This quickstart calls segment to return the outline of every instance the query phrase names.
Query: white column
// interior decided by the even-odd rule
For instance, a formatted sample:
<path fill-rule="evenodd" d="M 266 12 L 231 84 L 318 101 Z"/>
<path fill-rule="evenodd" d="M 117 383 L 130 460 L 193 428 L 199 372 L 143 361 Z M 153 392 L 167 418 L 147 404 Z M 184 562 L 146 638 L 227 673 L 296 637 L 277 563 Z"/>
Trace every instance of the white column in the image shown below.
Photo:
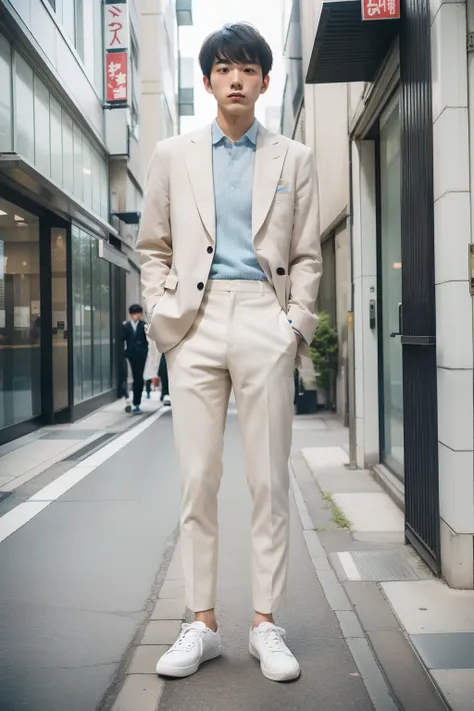
<path fill-rule="evenodd" d="M 362 141 L 353 143 L 352 160 L 353 204 L 353 248 L 354 270 L 354 317 L 355 353 L 357 466 L 361 468 L 370 468 L 379 462 L 378 389 L 377 330 L 370 330 L 369 306 L 371 299 L 377 301 L 376 241 L 376 198 L 375 149 L 373 141 Z"/>
<path fill-rule="evenodd" d="M 468 245 L 471 241 L 468 106 L 466 44 L 466 6 L 464 2 L 432 3 L 431 51 L 432 55 L 434 169 L 434 216 L 438 400 L 439 475 L 442 574 L 449 585 L 458 588 L 473 588 L 474 579 L 473 540 L 474 526 L 473 451 L 473 348 L 472 303 L 468 286 Z"/>

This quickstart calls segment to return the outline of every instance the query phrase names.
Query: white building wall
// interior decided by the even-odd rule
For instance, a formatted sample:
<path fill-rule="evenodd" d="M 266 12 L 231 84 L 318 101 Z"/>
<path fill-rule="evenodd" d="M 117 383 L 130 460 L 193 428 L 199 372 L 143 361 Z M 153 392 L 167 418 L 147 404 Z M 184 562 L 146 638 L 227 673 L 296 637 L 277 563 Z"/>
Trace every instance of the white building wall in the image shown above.
<path fill-rule="evenodd" d="M 176 7 L 174 0 L 142 0 L 141 43 L 141 75 L 142 83 L 140 141 L 141 163 L 144 171 L 146 169 L 157 141 L 161 140 L 178 133 L 177 93 L 178 63 Z"/>
<path fill-rule="evenodd" d="M 435 273 L 438 385 L 439 487 L 440 497 L 442 572 L 449 584 L 457 588 L 470 588 L 474 587 L 473 550 L 474 517 L 473 456 L 473 351 L 472 298 L 469 293 L 467 258 L 469 244 L 472 240 L 469 156 L 468 95 L 466 42 L 466 4 L 462 2 L 447 3 L 435 1 L 431 5 L 432 21 L 431 33 L 433 97 Z"/>

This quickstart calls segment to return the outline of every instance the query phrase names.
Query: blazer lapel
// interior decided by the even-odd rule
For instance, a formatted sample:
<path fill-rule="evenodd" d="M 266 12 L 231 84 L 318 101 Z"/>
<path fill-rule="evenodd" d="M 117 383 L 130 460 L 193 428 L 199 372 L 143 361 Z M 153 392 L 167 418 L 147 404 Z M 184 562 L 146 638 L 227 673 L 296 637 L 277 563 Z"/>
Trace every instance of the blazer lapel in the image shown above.
<path fill-rule="evenodd" d="M 252 205 L 252 237 L 255 239 L 268 214 L 277 189 L 287 151 L 287 145 L 280 141 L 278 137 L 260 126 L 257 141 L 254 171 Z"/>
<path fill-rule="evenodd" d="M 215 203 L 213 179 L 212 153 L 211 126 L 192 136 L 189 147 L 185 154 L 185 160 L 195 201 L 202 221 L 206 230 L 213 241 L 215 241 Z"/>

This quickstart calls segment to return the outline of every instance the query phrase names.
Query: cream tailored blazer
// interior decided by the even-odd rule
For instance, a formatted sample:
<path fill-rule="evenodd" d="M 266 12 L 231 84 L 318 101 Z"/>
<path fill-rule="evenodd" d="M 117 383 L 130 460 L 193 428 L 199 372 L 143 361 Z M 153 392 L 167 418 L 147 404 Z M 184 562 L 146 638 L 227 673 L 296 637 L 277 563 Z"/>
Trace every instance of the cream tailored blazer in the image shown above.
<path fill-rule="evenodd" d="M 192 325 L 200 308 L 213 258 L 216 235 L 216 225 L 212 162 L 212 135 L 210 125 L 200 131 L 158 142 L 148 167 L 143 210 L 136 248 L 140 257 L 143 292 L 149 327 L 148 334 L 155 342 L 160 352 L 167 353 L 183 339 Z M 318 184 L 313 152 L 305 145 L 272 133 L 260 125 L 258 134 L 254 168 L 252 213 L 252 236 L 255 255 L 288 318 L 309 345 L 317 327 L 316 301 L 322 269 L 320 244 Z M 305 354 L 305 347 L 301 342 L 298 355 Z"/>

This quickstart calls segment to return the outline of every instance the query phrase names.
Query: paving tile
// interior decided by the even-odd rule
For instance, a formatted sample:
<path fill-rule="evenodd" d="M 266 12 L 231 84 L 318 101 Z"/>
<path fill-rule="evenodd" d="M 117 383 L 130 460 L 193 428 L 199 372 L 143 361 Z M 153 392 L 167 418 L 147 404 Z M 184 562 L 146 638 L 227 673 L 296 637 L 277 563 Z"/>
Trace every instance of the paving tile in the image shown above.
<path fill-rule="evenodd" d="M 349 461 L 346 453 L 343 448 L 339 446 L 333 447 L 322 446 L 320 447 L 303 448 L 302 453 L 305 459 L 312 470 L 317 470 L 319 469 L 326 470 L 331 467 L 341 467 Z"/>
<path fill-rule="evenodd" d="M 452 711 L 472 711 L 473 707 L 474 689 L 474 670 L 469 669 L 438 669 L 431 672 L 432 675 L 452 709 Z"/>
<path fill-rule="evenodd" d="M 185 619 L 186 605 L 183 597 L 176 599 L 159 599 L 156 604 L 151 617 L 152 620 L 181 620 Z"/>
<path fill-rule="evenodd" d="M 157 662 L 162 655 L 169 649 L 169 645 L 141 645 L 135 648 L 130 666 L 126 674 L 156 674 L 156 668 Z"/>
<path fill-rule="evenodd" d="M 112 708 L 112 711 L 156 711 L 164 686 L 164 681 L 155 675 L 147 674 L 134 674 L 127 677 L 123 686 Z"/>
<path fill-rule="evenodd" d="M 381 493 L 381 488 L 379 484 L 375 482 L 373 478 L 367 471 L 361 470 L 352 471 L 343 467 L 328 472 L 324 470 L 314 470 L 313 473 L 322 491 L 332 493 Z"/>
<path fill-rule="evenodd" d="M 394 582 L 382 583 L 382 588 L 396 614 L 409 635 L 428 633 L 461 632 L 474 632 L 474 591 L 466 590 L 453 590 L 440 580 Z"/>
<path fill-rule="evenodd" d="M 353 638 L 347 640 L 347 642 L 374 706 L 377 711 L 397 711 L 397 708 L 387 686 L 384 678 L 377 665 L 366 639 L 359 639 Z"/>
<path fill-rule="evenodd" d="M 345 611 L 341 610 L 335 612 L 338 619 L 343 634 L 345 638 L 364 638 L 364 634 L 359 622 L 355 613 L 351 611 Z"/>
<path fill-rule="evenodd" d="M 146 627 L 145 632 L 141 641 L 141 645 L 170 645 L 174 643 L 181 629 L 181 622 L 176 620 L 151 620 Z"/>
<path fill-rule="evenodd" d="M 400 625 L 380 591 L 376 583 L 370 582 L 344 582 L 343 586 L 350 600 L 354 606 L 358 616 L 365 630 L 369 631 L 376 630 L 396 630 L 400 629 Z"/>
<path fill-rule="evenodd" d="M 368 631 L 370 643 L 382 668 L 391 688 L 398 700 L 401 708 L 407 711 L 446 711 L 445 706 L 429 676 L 420 664 L 414 651 L 401 630 L 393 630 Z"/>
<path fill-rule="evenodd" d="M 336 504 L 343 512 L 350 523 L 351 530 L 355 532 L 404 532 L 404 517 L 401 511 L 386 493 L 337 493 L 332 496 Z"/>
<path fill-rule="evenodd" d="M 166 580 L 166 578 L 160 590 L 159 597 L 163 599 L 178 599 L 183 597 L 184 593 L 184 582 L 180 580 Z"/>
<path fill-rule="evenodd" d="M 334 610 L 352 610 L 352 606 L 348 600 L 344 590 L 333 571 L 316 571 L 325 596 L 330 606 Z"/>
<path fill-rule="evenodd" d="M 413 645 L 419 654 L 428 669 L 474 669 L 474 633 L 445 633 L 443 634 L 436 633 L 432 634 L 417 634 L 410 637 Z"/>

